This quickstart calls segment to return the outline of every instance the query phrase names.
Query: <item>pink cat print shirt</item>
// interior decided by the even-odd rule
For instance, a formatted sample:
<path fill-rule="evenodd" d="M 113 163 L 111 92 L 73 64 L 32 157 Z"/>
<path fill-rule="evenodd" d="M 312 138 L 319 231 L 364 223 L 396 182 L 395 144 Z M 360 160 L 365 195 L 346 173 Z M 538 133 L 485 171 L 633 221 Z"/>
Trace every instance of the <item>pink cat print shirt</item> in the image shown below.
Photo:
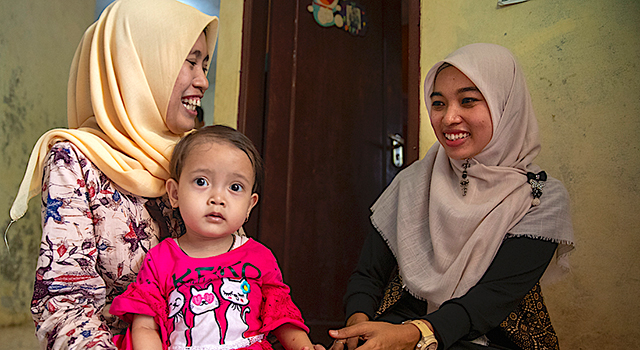
<path fill-rule="evenodd" d="M 191 258 L 184 253 L 173 239 L 166 239 L 148 252 L 137 278 L 124 293 L 114 299 L 109 311 L 131 324 L 133 313 L 153 316 L 160 329 L 160 333 L 165 349 L 177 350 L 190 348 L 223 350 L 240 349 L 272 349 L 266 337 L 269 332 L 286 323 L 290 323 L 308 332 L 300 312 L 291 299 L 288 286 L 284 283 L 275 258 L 269 249 L 254 240 L 245 238 L 246 242 L 239 247 L 219 256 L 207 258 Z M 130 346 L 129 329 L 126 335 L 114 336 L 114 340 L 122 349 Z"/>

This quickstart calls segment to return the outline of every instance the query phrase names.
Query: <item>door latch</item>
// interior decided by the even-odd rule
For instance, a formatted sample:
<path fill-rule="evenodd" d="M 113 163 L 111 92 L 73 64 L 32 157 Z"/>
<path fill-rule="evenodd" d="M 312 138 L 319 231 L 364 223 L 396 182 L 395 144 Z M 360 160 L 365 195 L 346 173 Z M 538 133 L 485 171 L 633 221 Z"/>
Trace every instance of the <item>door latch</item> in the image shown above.
<path fill-rule="evenodd" d="M 396 133 L 397 134 L 390 134 L 388 135 L 391 140 L 392 144 L 392 157 L 394 166 L 398 168 L 402 167 L 404 163 L 403 154 L 404 140 L 400 134 Z"/>

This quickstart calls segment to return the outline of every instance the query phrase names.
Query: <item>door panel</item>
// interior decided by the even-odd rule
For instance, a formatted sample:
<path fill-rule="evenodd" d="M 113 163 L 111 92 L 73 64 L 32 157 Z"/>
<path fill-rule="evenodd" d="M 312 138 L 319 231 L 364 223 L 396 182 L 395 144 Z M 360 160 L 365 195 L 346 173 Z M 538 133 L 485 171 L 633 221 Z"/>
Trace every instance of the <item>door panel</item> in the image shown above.
<path fill-rule="evenodd" d="M 370 228 L 369 208 L 398 170 L 392 164 L 389 134 L 402 133 L 406 118 L 402 105 L 402 56 L 401 3 L 381 0 L 357 1 L 366 9 L 368 30 L 364 37 L 353 36 L 336 27 L 324 28 L 317 24 L 306 8 L 312 1 L 272 0 L 265 11 L 265 1 L 245 0 L 245 26 L 241 85 L 239 128 L 257 143 L 264 158 L 267 174 L 259 204 L 246 227 L 247 233 L 270 247 L 278 259 L 286 283 L 290 285 L 292 297 L 301 310 L 311 333 L 312 340 L 329 345 L 328 329 L 343 326 L 344 316 L 342 301 L 348 279 L 357 262 L 361 245 Z M 257 27 L 258 23 L 269 23 L 265 33 Z M 260 72 L 261 56 L 268 61 L 262 61 L 265 72 Z M 249 88 L 246 84 L 263 84 Z M 256 18 L 247 20 L 247 14 Z"/>

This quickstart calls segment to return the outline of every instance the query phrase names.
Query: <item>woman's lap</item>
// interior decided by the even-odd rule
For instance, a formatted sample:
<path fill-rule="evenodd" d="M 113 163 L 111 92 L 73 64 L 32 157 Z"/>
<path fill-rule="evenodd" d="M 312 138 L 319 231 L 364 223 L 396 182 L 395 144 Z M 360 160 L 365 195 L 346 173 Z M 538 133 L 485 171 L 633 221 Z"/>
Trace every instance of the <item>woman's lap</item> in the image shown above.
<path fill-rule="evenodd" d="M 452 346 L 447 349 L 452 350 L 511 350 L 511 349 L 504 347 L 496 345 L 491 345 L 487 346 L 481 345 L 468 341 L 460 340 L 452 345 Z"/>

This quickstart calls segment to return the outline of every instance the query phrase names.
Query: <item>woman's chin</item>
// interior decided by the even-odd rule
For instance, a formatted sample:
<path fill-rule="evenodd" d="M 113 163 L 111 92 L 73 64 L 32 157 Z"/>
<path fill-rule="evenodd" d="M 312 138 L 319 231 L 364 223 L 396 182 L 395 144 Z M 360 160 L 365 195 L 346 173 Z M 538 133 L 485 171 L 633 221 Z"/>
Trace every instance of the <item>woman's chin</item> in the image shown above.
<path fill-rule="evenodd" d="M 170 131 L 175 134 L 180 135 L 190 131 L 197 127 L 197 120 L 196 116 L 192 116 L 184 112 L 183 115 L 180 115 L 179 119 L 174 121 L 173 123 L 166 123 Z"/>

